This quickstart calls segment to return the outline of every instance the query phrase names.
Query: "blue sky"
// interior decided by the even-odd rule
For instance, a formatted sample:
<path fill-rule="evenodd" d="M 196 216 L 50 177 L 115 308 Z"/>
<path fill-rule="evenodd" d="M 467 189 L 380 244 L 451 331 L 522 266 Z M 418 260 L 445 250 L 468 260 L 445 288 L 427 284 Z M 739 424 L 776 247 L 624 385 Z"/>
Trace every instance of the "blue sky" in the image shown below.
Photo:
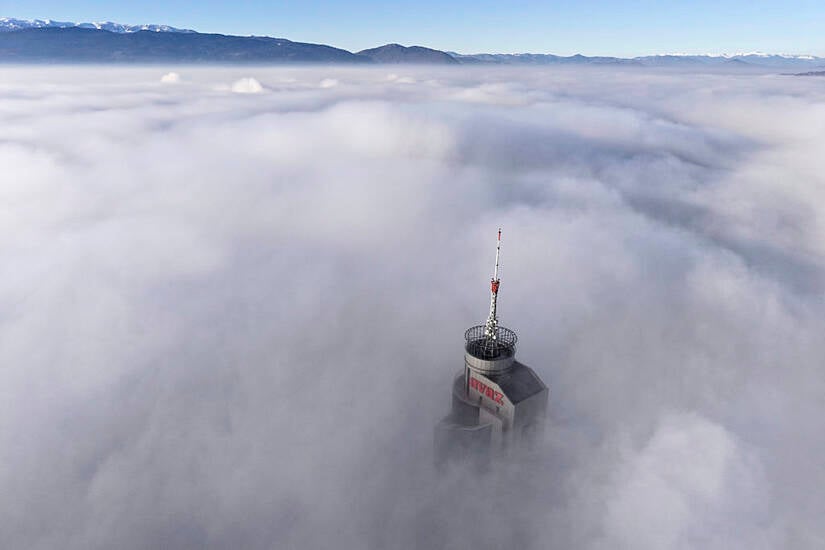
<path fill-rule="evenodd" d="M 464 53 L 487 52 L 523 52 L 629 56 L 668 52 L 713 53 L 748 51 L 825 54 L 825 0 L 776 2 L 725 0 L 674 1 L 628 0 L 611 2 L 594 0 L 534 1 L 445 0 L 389 1 L 366 0 L 340 1 L 174 1 L 148 0 L 137 1 L 99 0 L 70 1 L 0 0 L 0 16 L 78 21 L 109 20 L 126 23 L 164 23 L 205 32 L 278 36 L 300 41 L 321 42 L 355 51 L 389 42 L 421 45 Z"/>

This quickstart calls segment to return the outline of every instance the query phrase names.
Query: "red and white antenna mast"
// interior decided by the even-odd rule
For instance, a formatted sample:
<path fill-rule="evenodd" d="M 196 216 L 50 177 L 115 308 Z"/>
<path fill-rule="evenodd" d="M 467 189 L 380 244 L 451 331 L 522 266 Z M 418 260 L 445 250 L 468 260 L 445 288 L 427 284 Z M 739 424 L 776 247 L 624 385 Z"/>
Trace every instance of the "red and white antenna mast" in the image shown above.
<path fill-rule="evenodd" d="M 499 337 L 498 336 L 497 303 L 497 296 L 500 284 L 499 275 L 499 266 L 501 239 L 501 228 L 499 228 L 497 237 L 496 252 L 494 275 L 491 281 L 491 299 L 489 316 L 485 326 L 485 338 L 495 340 Z"/>

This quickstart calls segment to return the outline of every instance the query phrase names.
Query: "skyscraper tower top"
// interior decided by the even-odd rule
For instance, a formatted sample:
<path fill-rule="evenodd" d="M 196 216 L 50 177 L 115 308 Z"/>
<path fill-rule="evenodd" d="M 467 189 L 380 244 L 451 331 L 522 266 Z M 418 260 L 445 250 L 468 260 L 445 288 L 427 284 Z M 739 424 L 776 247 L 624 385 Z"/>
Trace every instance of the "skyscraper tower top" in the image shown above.
<path fill-rule="evenodd" d="M 496 245 L 496 262 L 491 284 L 490 310 L 486 324 L 471 327 L 465 333 L 464 370 L 454 378 L 452 410 L 436 427 L 436 460 L 441 463 L 452 458 L 469 457 L 486 465 L 493 457 L 535 440 L 543 428 L 548 395 L 548 389 L 531 368 L 515 360 L 517 336 L 514 331 L 499 325 L 497 314 L 497 300 L 500 287 L 499 271 L 500 267 L 501 233 L 499 228 Z"/>

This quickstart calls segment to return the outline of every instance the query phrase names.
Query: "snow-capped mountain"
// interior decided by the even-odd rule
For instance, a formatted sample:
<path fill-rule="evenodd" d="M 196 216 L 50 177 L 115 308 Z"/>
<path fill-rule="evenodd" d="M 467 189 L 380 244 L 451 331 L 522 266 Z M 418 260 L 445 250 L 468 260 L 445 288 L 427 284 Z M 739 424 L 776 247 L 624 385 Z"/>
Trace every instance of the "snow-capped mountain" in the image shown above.
<path fill-rule="evenodd" d="M 731 54 L 725 53 L 692 54 L 676 53 L 646 56 L 634 58 L 644 64 L 653 66 L 670 65 L 701 64 L 709 66 L 737 63 L 763 67 L 786 68 L 821 66 L 825 63 L 825 58 L 802 54 L 772 54 L 760 52 L 743 52 Z"/>
<path fill-rule="evenodd" d="M 354 53 L 321 44 L 307 44 L 266 37 L 244 37 L 215 34 L 202 34 L 192 30 L 152 24 L 132 25 L 110 22 L 87 22 L 81 23 L 38 19 L 30 20 L 2 17 L 0 21 L 0 62 L 48 61 L 53 62 L 148 62 L 173 60 L 195 62 L 340 62 L 487 64 L 510 65 L 602 65 L 635 67 L 731 70 L 812 72 L 825 70 L 825 58 L 810 55 L 772 54 L 759 52 L 690 54 L 674 53 L 627 58 L 604 56 L 538 54 L 530 53 L 504 54 L 462 54 L 419 47 L 407 47 L 391 44 Z"/>
<path fill-rule="evenodd" d="M 656 54 L 659 55 L 682 57 L 696 57 L 719 58 L 756 57 L 760 57 L 764 58 L 769 57 L 778 57 L 788 59 L 804 59 L 808 60 L 815 59 L 815 56 L 804 54 L 794 54 L 778 53 L 774 54 L 757 51 L 752 51 L 750 52 L 724 53 L 672 53 Z"/>
<path fill-rule="evenodd" d="M 74 28 L 97 29 L 117 33 L 131 33 L 141 31 L 184 33 L 194 33 L 195 31 L 187 29 L 181 29 L 165 25 L 146 24 L 140 25 L 131 25 L 112 22 L 107 21 L 103 22 L 85 22 L 81 23 L 56 21 L 50 19 L 42 20 L 38 19 L 30 20 L 26 20 L 4 17 L 0 19 L 0 32 L 5 32 L 36 28 Z"/>
<path fill-rule="evenodd" d="M 51 26 L 16 29 L 0 33 L 0 64 L 8 62 L 21 63 L 187 63 L 371 63 L 370 58 L 325 45 L 294 42 L 282 38 L 234 36 L 192 32 L 164 32 L 162 28 L 153 33 L 150 29 L 140 32 L 119 30 L 109 31 L 102 25 L 89 28 L 75 25 L 61 27 Z"/>
<path fill-rule="evenodd" d="M 477 54 L 465 55 L 452 52 L 447 52 L 462 63 L 553 65 L 615 65 L 661 67 L 729 68 L 796 69 L 825 67 L 825 58 L 809 55 L 769 54 L 758 52 L 727 54 L 683 54 L 679 53 L 643 56 L 631 58 L 574 55 L 570 56 L 561 56 L 550 54 L 534 54 L 530 53 L 510 54 Z"/>

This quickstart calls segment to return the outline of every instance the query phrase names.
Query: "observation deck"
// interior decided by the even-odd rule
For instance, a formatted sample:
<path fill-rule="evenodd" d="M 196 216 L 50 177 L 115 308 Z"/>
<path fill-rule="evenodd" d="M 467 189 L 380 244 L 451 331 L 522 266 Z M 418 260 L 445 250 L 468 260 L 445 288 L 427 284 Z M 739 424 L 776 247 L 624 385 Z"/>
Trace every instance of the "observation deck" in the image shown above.
<path fill-rule="evenodd" d="M 507 371 L 513 366 L 516 348 L 517 336 L 515 332 L 507 328 L 498 326 L 494 329 L 492 335 L 488 335 L 486 325 L 479 325 L 469 328 L 465 333 L 465 361 L 468 367 L 482 374 L 488 375 L 499 374 Z"/>

